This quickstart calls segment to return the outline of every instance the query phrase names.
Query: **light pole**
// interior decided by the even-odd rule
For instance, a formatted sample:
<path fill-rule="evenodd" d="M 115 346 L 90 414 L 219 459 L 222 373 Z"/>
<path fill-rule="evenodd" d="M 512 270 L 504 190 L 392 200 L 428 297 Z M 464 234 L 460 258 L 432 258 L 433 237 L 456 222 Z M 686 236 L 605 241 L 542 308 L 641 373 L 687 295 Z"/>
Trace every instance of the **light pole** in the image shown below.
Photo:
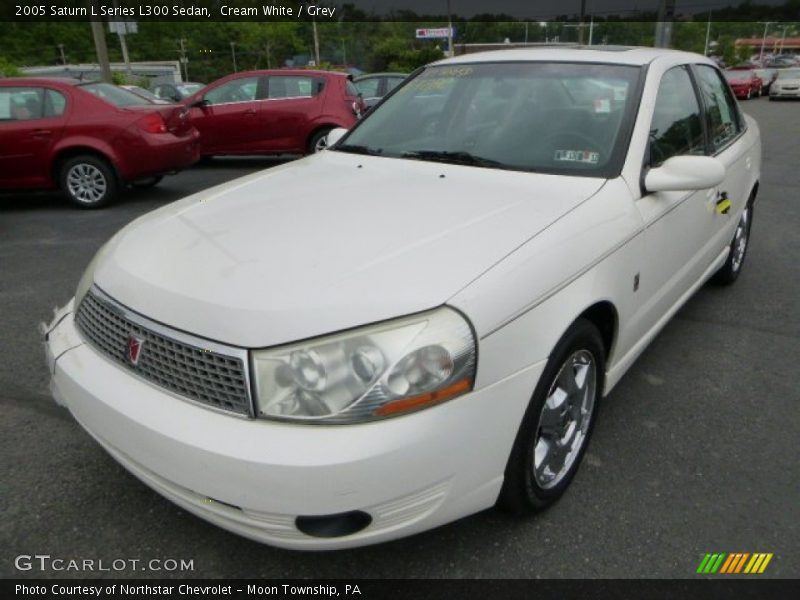
<path fill-rule="evenodd" d="M 230 44 L 232 55 L 233 68 L 234 72 L 238 72 L 235 49 L 236 44 L 234 41 L 230 41 Z"/>
<path fill-rule="evenodd" d="M 65 65 L 67 64 L 64 49 L 64 44 L 57 44 L 58 49 L 59 48 L 62 64 Z"/>
<path fill-rule="evenodd" d="M 759 24 L 765 24 L 762 40 L 759 57 L 759 62 L 763 65 L 763 59 L 765 43 L 768 29 L 769 25 L 770 25 L 776 22 L 759 22 Z"/>
<path fill-rule="evenodd" d="M 704 56 L 708 56 L 709 45 L 710 39 L 711 15 L 711 11 L 709 11 L 708 16 L 706 35 L 705 39 L 704 52 Z"/>
<path fill-rule="evenodd" d="M 448 27 L 448 56 L 451 57 L 453 56 L 453 44 L 452 27 L 451 4 L 451 0 L 447 0 Z"/>

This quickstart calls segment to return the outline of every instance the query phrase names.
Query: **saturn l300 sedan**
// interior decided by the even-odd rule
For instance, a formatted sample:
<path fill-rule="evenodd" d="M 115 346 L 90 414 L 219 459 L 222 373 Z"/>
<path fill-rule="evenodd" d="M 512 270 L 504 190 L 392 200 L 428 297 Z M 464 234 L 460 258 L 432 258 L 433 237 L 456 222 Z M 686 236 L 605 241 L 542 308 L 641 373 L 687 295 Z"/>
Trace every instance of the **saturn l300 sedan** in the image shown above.
<path fill-rule="evenodd" d="M 613 48 L 516 50 L 468 55 L 431 64 L 411 77 L 350 131 L 331 131 L 327 151 L 195 194 L 131 222 L 99 250 L 79 283 L 75 296 L 44 329 L 53 395 L 110 454 L 143 482 L 192 513 L 245 537 L 293 549 L 329 549 L 361 545 L 409 535 L 497 505 L 524 515 L 550 505 L 564 493 L 579 468 L 602 402 L 641 352 L 688 298 L 709 279 L 728 285 L 740 276 L 746 255 L 761 164 L 759 126 L 742 113 L 718 67 L 702 56 L 666 50 Z"/>

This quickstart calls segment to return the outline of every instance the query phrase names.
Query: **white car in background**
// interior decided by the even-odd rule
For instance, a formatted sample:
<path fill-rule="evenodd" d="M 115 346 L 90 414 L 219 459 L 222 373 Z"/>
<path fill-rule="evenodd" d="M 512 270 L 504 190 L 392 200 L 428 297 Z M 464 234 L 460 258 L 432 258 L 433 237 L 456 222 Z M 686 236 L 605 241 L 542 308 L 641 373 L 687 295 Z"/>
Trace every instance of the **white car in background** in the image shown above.
<path fill-rule="evenodd" d="M 245 537 L 292 549 L 329 549 L 367 544 L 420 532 L 498 504 L 521 514 L 536 511 L 561 497 L 579 467 L 601 402 L 673 314 L 710 277 L 723 284 L 737 280 L 745 258 L 760 172 L 761 152 L 758 124 L 741 112 L 716 64 L 703 56 L 666 50 L 612 48 L 512 50 L 462 56 L 432 64 L 411 78 L 349 132 L 334 130 L 325 152 L 206 190 L 136 219 L 101 248 L 85 272 L 75 295 L 45 330 L 53 395 L 110 454 L 143 482 L 192 513 Z"/>
<path fill-rule="evenodd" d="M 793 67 L 778 70 L 778 74 L 770 89 L 769 96 L 771 101 L 784 98 L 800 98 L 800 67 Z"/>

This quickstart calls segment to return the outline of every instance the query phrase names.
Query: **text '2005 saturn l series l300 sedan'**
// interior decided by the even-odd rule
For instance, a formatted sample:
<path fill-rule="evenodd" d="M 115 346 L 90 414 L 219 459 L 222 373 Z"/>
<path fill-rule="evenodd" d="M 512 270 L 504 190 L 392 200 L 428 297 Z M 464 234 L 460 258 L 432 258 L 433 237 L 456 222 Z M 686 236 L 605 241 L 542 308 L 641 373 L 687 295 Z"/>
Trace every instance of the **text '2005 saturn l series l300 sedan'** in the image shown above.
<path fill-rule="evenodd" d="M 717 66 L 702 56 L 663 49 L 575 49 L 507 50 L 459 57 L 429 65 L 396 89 L 350 131 L 331 131 L 328 151 L 195 194 L 131 222 L 97 252 L 70 301 L 45 329 L 53 395 L 110 454 L 138 478 L 188 511 L 249 538 L 288 548 L 331 549 L 378 542 L 425 530 L 498 504 L 523 515 L 549 505 L 565 491 L 581 462 L 601 402 L 664 324 L 704 282 L 732 283 L 743 269 L 759 180 L 761 153 L 758 125 L 742 113 Z"/>

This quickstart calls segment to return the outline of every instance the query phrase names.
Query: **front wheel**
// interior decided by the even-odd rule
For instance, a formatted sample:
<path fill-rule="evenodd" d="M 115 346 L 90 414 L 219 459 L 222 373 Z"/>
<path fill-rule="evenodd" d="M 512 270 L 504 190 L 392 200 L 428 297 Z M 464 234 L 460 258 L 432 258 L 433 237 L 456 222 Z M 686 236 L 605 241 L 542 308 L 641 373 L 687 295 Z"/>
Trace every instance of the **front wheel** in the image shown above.
<path fill-rule="evenodd" d="M 111 166 L 105 159 L 91 155 L 81 155 L 68 159 L 61 167 L 59 173 L 60 187 L 71 201 L 82 208 L 93 209 L 107 205 L 116 195 L 118 186 L 116 178 Z"/>
<path fill-rule="evenodd" d="M 729 285 L 736 281 L 741 271 L 746 255 L 748 249 L 753 213 L 753 204 L 750 200 L 745 207 L 738 223 L 732 240 L 730 244 L 730 248 L 727 260 L 712 278 L 711 282 L 720 285 Z"/>
<path fill-rule="evenodd" d="M 578 319 L 567 331 L 556 346 L 538 383 L 515 440 L 511 455 L 506 467 L 504 484 L 497 505 L 518 514 L 527 514 L 543 508 L 554 502 L 563 494 L 577 471 L 592 431 L 604 381 L 605 359 L 604 345 L 598 329 L 588 320 Z"/>

